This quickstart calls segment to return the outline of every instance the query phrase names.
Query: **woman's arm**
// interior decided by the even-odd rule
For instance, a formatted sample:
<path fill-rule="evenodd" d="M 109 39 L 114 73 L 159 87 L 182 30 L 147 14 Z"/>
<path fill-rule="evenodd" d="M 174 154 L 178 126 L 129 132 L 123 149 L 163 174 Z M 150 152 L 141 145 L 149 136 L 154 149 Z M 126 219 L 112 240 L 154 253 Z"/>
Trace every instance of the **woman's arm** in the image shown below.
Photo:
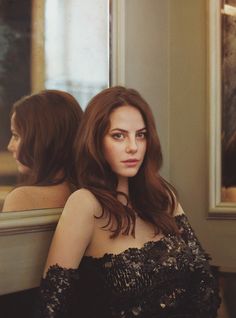
<path fill-rule="evenodd" d="M 181 213 L 176 216 L 176 221 L 181 233 L 181 236 L 187 245 L 190 249 L 192 256 L 192 260 L 189 264 L 189 267 L 192 273 L 192 276 L 190 290 L 190 300 L 187 305 L 193 313 L 192 317 L 197 318 L 215 318 L 217 315 L 217 310 L 220 304 L 220 300 L 219 293 L 218 283 L 216 279 L 213 275 L 210 268 L 209 261 L 210 258 L 208 254 L 206 254 L 195 234 L 188 220 L 186 215 Z"/>
<path fill-rule="evenodd" d="M 69 198 L 64 208 L 56 229 L 49 252 L 46 264 L 44 274 L 45 275 L 49 267 L 56 264 L 66 268 L 78 268 L 81 258 L 82 258 L 87 247 L 90 242 L 93 233 L 94 219 L 94 215 L 98 207 L 98 203 L 92 194 L 88 190 L 82 189 L 73 193 Z"/>
<path fill-rule="evenodd" d="M 67 313 L 73 293 L 73 287 L 78 277 L 78 267 L 87 247 L 91 241 L 94 225 L 94 216 L 99 208 L 99 205 L 93 195 L 89 191 L 82 189 L 73 193 L 68 200 L 59 221 L 53 238 L 48 256 L 42 281 L 40 289 L 40 297 L 37 317 L 48 318 L 63 317 L 67 317 Z"/>

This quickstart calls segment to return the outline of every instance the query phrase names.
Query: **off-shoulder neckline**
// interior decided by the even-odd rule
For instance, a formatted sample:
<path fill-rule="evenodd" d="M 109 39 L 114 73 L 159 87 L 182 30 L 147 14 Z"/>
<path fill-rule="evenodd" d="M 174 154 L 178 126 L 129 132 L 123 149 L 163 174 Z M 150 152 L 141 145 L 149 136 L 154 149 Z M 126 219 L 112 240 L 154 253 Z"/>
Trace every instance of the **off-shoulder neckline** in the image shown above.
<path fill-rule="evenodd" d="M 105 253 L 101 256 L 95 257 L 97 256 L 88 255 L 84 255 L 81 261 L 81 262 L 86 261 L 96 261 L 96 262 L 112 260 L 122 257 L 131 252 L 138 253 L 142 252 L 147 249 L 151 247 L 156 246 L 161 244 L 169 238 L 175 236 L 174 234 L 169 234 L 164 236 L 157 240 L 150 240 L 146 242 L 140 247 L 130 247 L 118 253 L 113 253 L 109 252 Z M 176 215 L 173 217 L 177 220 L 182 219 L 182 217 L 186 217 L 187 216 L 183 213 Z"/>

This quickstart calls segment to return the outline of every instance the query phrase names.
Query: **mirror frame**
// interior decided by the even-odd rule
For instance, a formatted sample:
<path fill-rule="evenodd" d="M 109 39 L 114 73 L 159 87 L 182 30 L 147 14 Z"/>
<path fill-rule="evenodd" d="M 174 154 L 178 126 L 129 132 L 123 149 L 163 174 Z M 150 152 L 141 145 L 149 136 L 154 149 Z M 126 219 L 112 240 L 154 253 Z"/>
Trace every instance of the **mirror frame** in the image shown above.
<path fill-rule="evenodd" d="M 221 0 L 207 0 L 207 18 L 208 23 L 207 27 L 208 35 L 208 76 L 207 81 L 208 85 L 209 125 L 209 205 L 208 218 L 221 219 L 236 219 L 236 203 L 226 202 L 221 202 L 221 79 L 221 4 Z"/>
<path fill-rule="evenodd" d="M 8 212 L 4 212 L 0 213 L 0 237 L 3 236 L 16 234 L 37 232 L 54 230 L 62 211 L 62 208 L 51 208 L 49 209 L 42 209 L 22 211 Z"/>

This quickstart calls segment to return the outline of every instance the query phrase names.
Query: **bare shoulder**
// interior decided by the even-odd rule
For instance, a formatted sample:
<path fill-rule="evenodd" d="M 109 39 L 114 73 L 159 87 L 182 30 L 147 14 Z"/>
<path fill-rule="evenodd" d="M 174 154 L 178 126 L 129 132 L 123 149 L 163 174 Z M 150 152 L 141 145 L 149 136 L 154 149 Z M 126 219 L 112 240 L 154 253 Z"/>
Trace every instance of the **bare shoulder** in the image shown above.
<path fill-rule="evenodd" d="M 178 202 L 178 198 L 177 198 L 175 193 L 174 193 L 172 189 L 169 188 L 169 190 L 172 194 L 176 202 L 176 206 L 174 211 L 173 214 L 174 217 L 180 215 L 185 214 L 183 209 L 179 201 Z"/>
<path fill-rule="evenodd" d="M 185 214 L 183 209 L 180 203 L 178 202 L 177 201 L 176 210 L 175 208 L 174 216 L 182 215 Z"/>
<path fill-rule="evenodd" d="M 16 211 L 29 209 L 30 206 L 31 208 L 31 192 L 34 187 L 30 187 L 24 186 L 22 187 L 20 187 L 16 188 L 10 192 L 9 193 L 6 198 L 4 202 L 3 208 L 2 210 L 3 212 Z"/>
<path fill-rule="evenodd" d="M 13 196 L 17 196 L 21 195 L 25 194 L 23 195 L 28 195 L 30 191 L 34 190 L 35 187 L 33 186 L 20 186 L 14 189 L 10 192 L 9 193 L 9 197 L 10 195 Z"/>
<path fill-rule="evenodd" d="M 70 268 L 77 268 L 84 254 L 92 239 L 94 231 L 95 221 L 94 215 L 100 207 L 99 203 L 91 192 L 83 188 L 72 193 L 66 203 L 58 223 L 50 249 L 45 269 L 45 273 L 52 264 L 58 264 L 63 267 Z"/>
<path fill-rule="evenodd" d="M 231 187 L 227 188 L 222 188 L 221 192 L 222 198 L 223 201 L 228 202 L 236 202 L 236 187 Z"/>
<path fill-rule="evenodd" d="M 73 210 L 76 214 L 76 211 L 83 214 L 87 214 L 93 217 L 98 215 L 101 211 L 101 205 L 91 191 L 83 188 L 72 193 L 68 199 L 65 206 L 64 211 L 71 210 Z"/>

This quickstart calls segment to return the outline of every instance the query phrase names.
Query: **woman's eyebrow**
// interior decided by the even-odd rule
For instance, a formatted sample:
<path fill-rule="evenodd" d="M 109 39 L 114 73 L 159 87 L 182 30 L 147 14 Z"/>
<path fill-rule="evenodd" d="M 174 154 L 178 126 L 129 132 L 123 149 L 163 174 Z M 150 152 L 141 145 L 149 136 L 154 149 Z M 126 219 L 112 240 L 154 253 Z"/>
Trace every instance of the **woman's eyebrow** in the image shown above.
<path fill-rule="evenodd" d="M 114 131 L 120 131 L 126 133 L 129 131 L 121 128 L 114 128 L 110 130 L 111 132 Z M 135 131 L 140 132 L 146 130 L 146 127 L 144 127 Z"/>
<path fill-rule="evenodd" d="M 120 128 L 114 128 L 110 130 L 112 131 L 110 132 L 115 131 L 128 132 L 127 130 Z"/>

